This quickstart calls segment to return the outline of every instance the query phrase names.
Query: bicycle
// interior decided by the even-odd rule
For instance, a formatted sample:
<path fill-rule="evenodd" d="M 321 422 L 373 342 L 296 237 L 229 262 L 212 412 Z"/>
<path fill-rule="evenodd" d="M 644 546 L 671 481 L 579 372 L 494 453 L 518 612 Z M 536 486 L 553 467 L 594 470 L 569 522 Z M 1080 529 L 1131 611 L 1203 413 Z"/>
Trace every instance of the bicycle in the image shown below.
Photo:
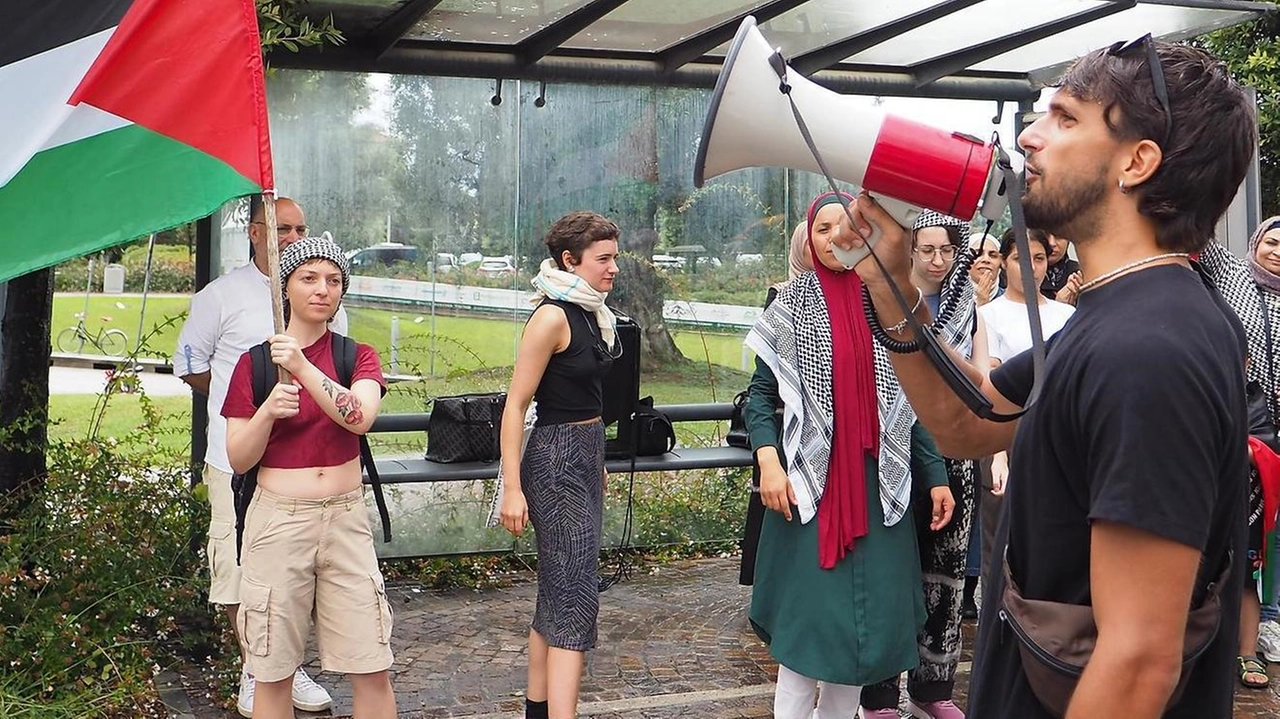
<path fill-rule="evenodd" d="M 99 328 L 96 333 L 90 333 L 84 323 L 84 316 L 79 316 L 77 326 L 64 329 L 58 334 L 57 341 L 58 348 L 61 352 L 68 353 L 82 354 L 87 343 L 103 355 L 113 357 L 124 357 L 129 343 L 127 335 L 124 331 L 117 329 Z"/>

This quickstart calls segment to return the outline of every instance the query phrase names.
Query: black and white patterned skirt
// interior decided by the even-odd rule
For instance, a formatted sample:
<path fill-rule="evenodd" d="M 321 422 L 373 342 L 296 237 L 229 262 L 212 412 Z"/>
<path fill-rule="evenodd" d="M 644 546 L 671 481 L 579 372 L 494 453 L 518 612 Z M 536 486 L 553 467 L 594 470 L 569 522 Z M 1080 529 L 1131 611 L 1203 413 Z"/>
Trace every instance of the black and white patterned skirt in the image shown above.
<path fill-rule="evenodd" d="M 584 652 L 595 647 L 599 606 L 598 565 L 603 516 L 604 427 L 599 421 L 587 424 L 564 424 L 536 427 L 532 430 L 521 466 L 521 486 L 527 502 L 530 520 L 534 528 L 538 559 L 538 591 L 532 627 L 553 647 Z"/>

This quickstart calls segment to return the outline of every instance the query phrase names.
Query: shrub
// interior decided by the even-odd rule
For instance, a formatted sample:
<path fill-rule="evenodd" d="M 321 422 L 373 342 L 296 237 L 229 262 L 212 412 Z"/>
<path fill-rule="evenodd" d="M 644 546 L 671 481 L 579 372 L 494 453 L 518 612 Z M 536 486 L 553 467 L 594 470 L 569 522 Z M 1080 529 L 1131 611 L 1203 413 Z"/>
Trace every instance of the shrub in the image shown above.
<path fill-rule="evenodd" d="M 47 450 L 48 480 L 20 496 L 0 497 L 0 658 L 0 713 L 17 717 L 24 706 L 49 708 L 27 716 L 165 716 L 155 697 L 154 676 L 167 660 L 157 648 L 166 643 L 177 647 L 190 638 L 178 626 L 208 614 L 199 593 L 202 563 L 193 546 L 196 529 L 207 525 L 205 505 L 188 488 L 189 469 L 180 454 L 161 451 L 155 432 L 165 421 L 152 410 L 146 424 L 128 437 L 51 442 Z"/>
<path fill-rule="evenodd" d="M 172 246 L 158 245 L 152 260 L 151 278 L 148 291 L 168 293 L 193 293 L 195 278 L 194 261 L 185 246 Z M 143 292 L 146 274 L 147 248 L 144 244 L 127 249 L 120 263 L 125 269 L 125 291 L 132 293 Z M 65 262 L 55 267 L 55 292 L 84 292 L 89 259 L 85 257 Z M 95 256 L 92 288 L 94 292 L 101 292 L 103 284 L 103 264 Z"/>

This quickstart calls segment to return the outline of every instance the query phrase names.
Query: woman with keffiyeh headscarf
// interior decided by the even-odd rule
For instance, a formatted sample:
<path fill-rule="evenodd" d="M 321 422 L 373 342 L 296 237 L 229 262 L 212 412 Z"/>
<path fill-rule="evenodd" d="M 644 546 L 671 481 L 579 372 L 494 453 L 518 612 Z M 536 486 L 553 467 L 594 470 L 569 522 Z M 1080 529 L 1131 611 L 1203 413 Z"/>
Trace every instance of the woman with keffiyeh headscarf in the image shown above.
<path fill-rule="evenodd" d="M 1272 423 L 1280 414 L 1280 383 L 1277 379 L 1280 361 L 1276 356 L 1275 334 L 1280 326 L 1280 215 L 1263 220 L 1250 239 L 1247 259 L 1237 257 L 1217 242 L 1210 242 L 1199 256 L 1200 265 L 1239 318 L 1246 332 L 1249 361 L 1245 373 L 1252 389 L 1264 394 Z M 1277 510 L 1274 491 L 1263 491 L 1280 485 L 1280 477 L 1273 476 L 1275 463 L 1262 461 L 1251 451 L 1252 458 L 1248 498 L 1249 537 L 1248 550 L 1240 560 L 1244 563 L 1242 574 L 1246 583 L 1241 609 L 1238 678 L 1246 687 L 1262 687 L 1269 683 L 1264 667 L 1257 662 L 1256 653 L 1259 649 L 1268 661 L 1280 661 L 1280 631 L 1275 603 L 1274 581 L 1276 548 L 1265 535 Z M 1260 607 L 1256 585 L 1260 578 L 1266 605 Z"/>
<path fill-rule="evenodd" d="M 774 705 L 775 717 L 853 717 L 857 710 L 862 685 L 917 665 L 916 634 L 926 618 L 912 517 L 887 527 L 881 497 L 883 491 L 877 460 L 881 449 L 872 338 L 864 318 L 861 281 L 832 254 L 830 237 L 843 213 L 839 197 L 830 192 L 815 199 L 807 214 L 810 253 L 815 267 L 784 286 L 746 338 L 758 357 L 744 416 L 761 474 L 761 499 L 769 510 L 762 525 L 750 614 L 751 624 L 780 665 Z M 950 520 L 949 492 L 940 457 L 923 431 L 913 432 L 912 473 L 929 480 L 935 500 L 930 525 L 939 529 Z M 779 403 L 784 408 L 780 431 L 774 412 Z"/>

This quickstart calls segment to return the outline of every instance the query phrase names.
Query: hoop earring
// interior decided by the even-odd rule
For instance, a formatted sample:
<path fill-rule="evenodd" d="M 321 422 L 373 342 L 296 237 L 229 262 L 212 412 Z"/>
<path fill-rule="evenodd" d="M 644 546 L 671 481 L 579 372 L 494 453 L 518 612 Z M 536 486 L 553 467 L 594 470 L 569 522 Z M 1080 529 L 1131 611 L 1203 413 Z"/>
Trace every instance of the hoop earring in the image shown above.
<path fill-rule="evenodd" d="M 1118 186 L 1121 193 L 1126 195 L 1130 192 L 1125 186 L 1123 178 L 1118 179 Z"/>

